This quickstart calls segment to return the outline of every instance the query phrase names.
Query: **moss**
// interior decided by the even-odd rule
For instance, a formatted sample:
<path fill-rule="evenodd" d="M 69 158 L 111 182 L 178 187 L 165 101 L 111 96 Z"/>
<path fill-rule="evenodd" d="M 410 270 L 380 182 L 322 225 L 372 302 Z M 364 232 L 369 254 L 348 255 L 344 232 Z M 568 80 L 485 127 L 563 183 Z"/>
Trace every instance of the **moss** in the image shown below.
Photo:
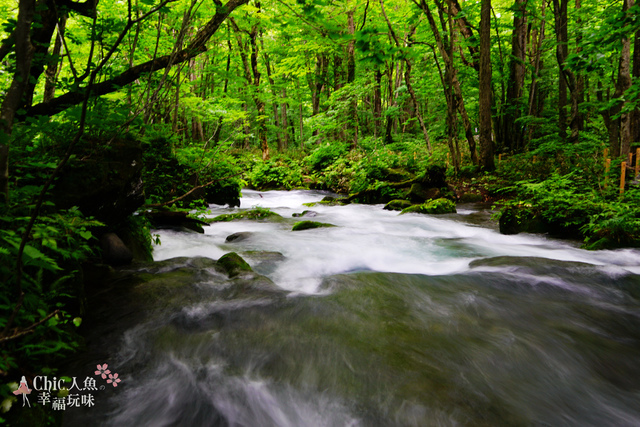
<path fill-rule="evenodd" d="M 440 198 L 441 199 L 432 200 L 424 204 L 411 206 L 402 210 L 400 214 L 410 213 L 433 214 L 437 214 L 456 213 L 456 208 L 455 203 L 448 199 Z"/>
<path fill-rule="evenodd" d="M 217 262 L 217 263 L 230 277 L 234 277 L 238 275 L 243 272 L 249 272 L 253 271 L 247 262 L 235 252 L 231 252 L 222 256 Z"/>
<path fill-rule="evenodd" d="M 278 214 L 273 212 L 268 209 L 260 208 L 244 211 L 231 214 L 225 214 L 214 217 L 210 222 L 223 222 L 248 219 L 246 220 L 254 220 L 270 218 L 283 218 Z"/>
<path fill-rule="evenodd" d="M 325 227 L 335 227 L 335 225 L 331 224 L 312 221 L 303 221 L 299 222 L 296 222 L 293 227 L 291 231 L 298 231 L 302 230 L 318 228 Z"/>
<path fill-rule="evenodd" d="M 391 201 L 385 205 L 383 209 L 386 210 L 391 210 L 400 211 L 413 205 L 410 201 L 400 199 L 396 199 Z"/>

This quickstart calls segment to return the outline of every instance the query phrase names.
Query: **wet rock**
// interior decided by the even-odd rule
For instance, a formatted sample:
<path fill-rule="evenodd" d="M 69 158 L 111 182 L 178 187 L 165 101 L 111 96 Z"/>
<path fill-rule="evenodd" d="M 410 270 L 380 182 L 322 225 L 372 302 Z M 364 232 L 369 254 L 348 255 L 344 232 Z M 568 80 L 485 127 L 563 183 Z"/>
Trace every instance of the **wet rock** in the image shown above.
<path fill-rule="evenodd" d="M 314 217 L 318 215 L 319 214 L 315 211 L 310 210 L 306 210 L 301 213 L 296 213 L 292 214 L 292 217 Z"/>
<path fill-rule="evenodd" d="M 106 233 L 100 238 L 101 243 L 103 260 L 105 263 L 113 266 L 129 264 L 133 259 L 133 254 L 130 250 L 115 233 Z"/>
<path fill-rule="evenodd" d="M 244 272 L 252 272 L 253 270 L 246 261 L 235 252 L 231 252 L 222 256 L 217 262 L 218 266 L 219 266 L 227 273 L 230 278 L 237 276 Z"/>
<path fill-rule="evenodd" d="M 199 233 L 204 234 L 203 225 L 208 226 L 209 224 L 203 221 L 188 216 L 189 212 L 183 211 L 158 210 L 154 211 L 145 212 L 145 215 L 150 221 L 153 227 L 160 229 L 171 229 L 181 231 L 184 229 L 193 231 Z"/>
<path fill-rule="evenodd" d="M 323 223 L 314 221 L 302 221 L 300 222 L 296 222 L 293 227 L 291 231 L 298 231 L 317 228 L 326 227 L 335 227 L 335 225 L 327 223 Z"/>
<path fill-rule="evenodd" d="M 383 209 L 386 210 L 391 210 L 400 211 L 413 205 L 412 204 L 409 200 L 396 199 L 391 201 L 385 205 Z"/>
<path fill-rule="evenodd" d="M 424 204 L 416 205 L 406 208 L 401 211 L 401 214 L 410 213 L 433 214 L 437 214 L 456 213 L 456 208 L 455 203 L 447 199 L 441 198 L 440 199 L 432 200 Z"/>
<path fill-rule="evenodd" d="M 410 188 L 406 195 L 407 199 L 414 203 L 422 203 L 428 200 L 436 199 L 441 197 L 441 192 L 439 188 L 433 187 L 429 188 L 425 188 L 421 183 L 413 183 Z"/>
<path fill-rule="evenodd" d="M 240 242 L 248 239 L 255 233 L 251 232 L 237 232 L 227 236 L 225 241 L 228 243 L 231 242 Z"/>
<path fill-rule="evenodd" d="M 214 217 L 210 222 L 222 222 L 244 220 L 260 220 L 267 219 L 274 220 L 283 219 L 280 215 L 267 209 L 253 209 L 230 214 L 224 214 Z"/>

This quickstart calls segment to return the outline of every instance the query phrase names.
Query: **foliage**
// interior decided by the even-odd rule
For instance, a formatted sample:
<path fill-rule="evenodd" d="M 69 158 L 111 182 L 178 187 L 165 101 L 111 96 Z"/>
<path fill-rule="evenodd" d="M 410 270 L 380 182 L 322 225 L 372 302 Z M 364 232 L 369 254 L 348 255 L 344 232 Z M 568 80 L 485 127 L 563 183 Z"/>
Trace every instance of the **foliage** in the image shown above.
<path fill-rule="evenodd" d="M 260 161 L 254 163 L 253 168 L 247 174 L 247 180 L 250 186 L 258 190 L 277 189 L 283 188 L 288 190 L 301 187 L 303 184 L 303 178 L 299 163 L 294 160 L 285 158 L 278 160 L 276 159 L 264 162 Z"/>

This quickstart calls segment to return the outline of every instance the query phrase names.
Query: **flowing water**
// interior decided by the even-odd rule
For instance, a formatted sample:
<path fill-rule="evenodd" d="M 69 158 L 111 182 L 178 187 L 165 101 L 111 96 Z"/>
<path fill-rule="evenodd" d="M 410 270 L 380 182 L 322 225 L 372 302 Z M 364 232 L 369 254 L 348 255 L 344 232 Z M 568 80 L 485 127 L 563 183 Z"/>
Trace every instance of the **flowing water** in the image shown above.
<path fill-rule="evenodd" d="M 533 235 L 500 236 L 486 213 L 459 207 L 458 215 L 432 216 L 384 211 L 381 205 L 305 206 L 301 203 L 319 201 L 325 194 L 310 191 L 258 192 L 245 190 L 239 210 L 262 206 L 282 215 L 282 220 L 213 223 L 204 235 L 165 230 L 157 231 L 162 241 L 154 253 L 159 263 L 126 273 L 135 279 L 104 298 L 106 308 L 92 344 L 102 349 L 89 357 L 107 359 L 123 380 L 119 388 L 105 392 L 100 410 L 66 418 L 66 425 L 95 424 L 113 425 L 252 426 L 564 426 L 640 426 L 640 251 L 634 250 L 587 252 L 570 243 Z M 230 279 L 203 257 L 217 259 L 228 251 L 241 254 L 258 274 Z M 310 219 L 338 226 L 292 232 L 293 213 L 314 210 L 318 215 Z M 212 215 L 239 211 L 213 205 Z M 227 235 L 246 231 L 233 242 L 225 242 Z"/>

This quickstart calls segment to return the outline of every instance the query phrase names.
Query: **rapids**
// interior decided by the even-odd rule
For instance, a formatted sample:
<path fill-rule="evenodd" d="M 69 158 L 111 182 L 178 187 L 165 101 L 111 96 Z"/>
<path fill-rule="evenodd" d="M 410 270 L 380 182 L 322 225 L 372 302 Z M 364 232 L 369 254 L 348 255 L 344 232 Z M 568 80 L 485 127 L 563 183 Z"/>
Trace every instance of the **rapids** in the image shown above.
<path fill-rule="evenodd" d="M 586 252 L 573 243 L 532 235 L 500 236 L 487 212 L 459 206 L 458 214 L 432 216 L 384 211 L 380 205 L 302 206 L 321 199 L 326 193 L 307 191 L 244 191 L 240 209 L 212 206 L 211 216 L 261 206 L 283 216 L 279 221 L 241 221 L 214 223 L 202 234 L 157 229 L 161 242 L 155 249 L 156 265 L 124 269 L 109 289 L 99 294 L 104 309 L 96 313 L 95 327 L 85 359 L 87 367 L 106 360 L 122 377 L 120 386 L 101 393 L 99 407 L 65 414 L 65 425 L 312 426 L 518 426 L 523 425 L 640 426 L 640 252 L 636 250 Z M 245 258 L 259 276 L 230 279 L 215 269 L 212 260 L 234 251 Z M 337 227 L 292 232 L 293 214 L 307 210 L 318 212 L 311 220 L 330 223 Z M 226 243 L 227 235 L 247 231 L 245 238 Z"/>

